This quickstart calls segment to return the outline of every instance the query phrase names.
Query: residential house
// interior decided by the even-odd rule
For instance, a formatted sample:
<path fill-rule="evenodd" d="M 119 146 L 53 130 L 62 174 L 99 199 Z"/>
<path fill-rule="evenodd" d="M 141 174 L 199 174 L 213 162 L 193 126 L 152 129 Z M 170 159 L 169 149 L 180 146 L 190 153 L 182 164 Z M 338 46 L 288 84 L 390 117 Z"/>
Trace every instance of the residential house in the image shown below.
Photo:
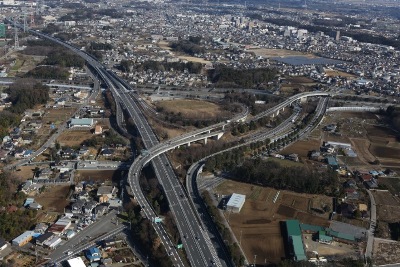
<path fill-rule="evenodd" d="M 37 238 L 36 237 L 35 243 L 40 246 L 43 246 L 44 243 L 51 239 L 55 236 L 54 233 L 50 232 L 47 232 L 43 234 Z"/>
<path fill-rule="evenodd" d="M 24 148 L 20 147 L 18 148 L 14 151 L 14 157 L 17 158 L 22 158 L 26 150 Z"/>
<path fill-rule="evenodd" d="M 72 213 L 76 213 L 81 214 L 83 212 L 83 208 L 85 204 L 86 203 L 82 200 L 79 200 L 79 198 L 76 202 L 72 203 L 71 208 Z"/>
<path fill-rule="evenodd" d="M 94 211 L 92 210 L 99 204 L 95 201 L 88 201 L 90 202 L 86 202 L 83 208 L 84 213 L 86 214 L 90 214 Z"/>
<path fill-rule="evenodd" d="M 101 255 L 100 250 L 96 247 L 92 247 L 85 251 L 85 255 L 87 259 L 91 262 L 99 261 L 101 259 Z"/>
<path fill-rule="evenodd" d="M 94 134 L 99 135 L 97 134 L 102 134 L 103 132 L 103 127 L 99 125 L 96 125 L 95 127 Z"/>
<path fill-rule="evenodd" d="M 88 147 L 83 145 L 84 146 L 81 146 L 78 152 L 79 155 L 85 155 L 89 152 L 89 148 Z"/>
<path fill-rule="evenodd" d="M 98 197 L 102 196 L 106 196 L 110 199 L 114 197 L 116 194 L 117 190 L 115 186 L 100 186 L 97 191 L 97 195 Z"/>
<path fill-rule="evenodd" d="M 99 205 L 95 207 L 93 211 L 93 213 L 97 216 L 101 216 L 108 210 L 107 206 L 103 205 Z"/>
<path fill-rule="evenodd" d="M 114 150 L 109 148 L 107 148 L 103 150 L 102 149 L 101 153 L 103 156 L 108 157 L 112 156 L 114 154 Z"/>
<path fill-rule="evenodd" d="M 42 209 L 42 205 L 38 204 L 40 203 L 34 202 L 29 205 L 29 209 L 37 210 Z"/>
<path fill-rule="evenodd" d="M 44 223 L 39 223 L 35 226 L 34 231 L 36 233 L 44 234 L 48 228 L 48 225 Z"/>
<path fill-rule="evenodd" d="M 0 251 L 4 250 L 7 246 L 9 244 L 2 238 L 0 238 Z"/>
<path fill-rule="evenodd" d="M 53 237 L 47 240 L 43 243 L 43 246 L 47 247 L 51 249 L 55 249 L 62 241 L 62 239 L 61 238 L 57 236 L 53 236 Z"/>

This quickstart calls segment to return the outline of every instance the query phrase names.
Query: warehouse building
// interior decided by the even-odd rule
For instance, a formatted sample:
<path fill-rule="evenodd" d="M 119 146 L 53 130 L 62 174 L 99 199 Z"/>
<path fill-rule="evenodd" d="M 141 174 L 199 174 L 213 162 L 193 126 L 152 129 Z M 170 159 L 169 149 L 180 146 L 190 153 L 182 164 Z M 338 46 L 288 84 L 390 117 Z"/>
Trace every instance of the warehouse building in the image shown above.
<path fill-rule="evenodd" d="M 92 127 L 94 124 L 94 120 L 90 118 L 72 118 L 69 124 L 69 128 L 80 127 Z"/>
<path fill-rule="evenodd" d="M 287 234 L 287 240 L 291 253 L 290 257 L 291 256 L 294 260 L 298 261 L 307 260 L 307 258 L 305 254 L 304 246 L 302 238 L 302 235 L 299 222 L 298 220 L 288 220 L 285 222 Z"/>
<path fill-rule="evenodd" d="M 12 240 L 12 245 L 17 246 L 23 246 L 32 240 L 34 232 L 32 231 L 27 231 L 25 232 L 19 236 Z"/>
<path fill-rule="evenodd" d="M 244 195 L 233 193 L 228 202 L 226 206 L 227 206 L 227 210 L 232 212 L 239 213 L 243 206 L 245 202 L 245 198 L 246 196 Z"/>

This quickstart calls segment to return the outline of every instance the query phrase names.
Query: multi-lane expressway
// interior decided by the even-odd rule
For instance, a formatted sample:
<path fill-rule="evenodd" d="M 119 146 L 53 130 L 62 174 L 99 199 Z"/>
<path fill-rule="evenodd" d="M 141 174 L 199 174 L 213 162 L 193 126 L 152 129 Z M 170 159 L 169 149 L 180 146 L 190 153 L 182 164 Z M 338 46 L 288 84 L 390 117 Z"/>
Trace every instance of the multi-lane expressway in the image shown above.
<path fill-rule="evenodd" d="M 166 155 L 157 153 L 150 159 L 156 174 L 164 190 L 165 195 L 169 202 L 171 210 L 175 217 L 178 228 L 189 260 L 192 266 L 205 266 L 214 265 L 221 266 L 221 263 L 206 231 L 202 228 L 202 224 L 198 220 L 186 196 L 186 192 L 178 180 Z M 165 151 L 174 147 L 181 142 L 185 142 L 196 135 L 206 132 L 210 132 L 219 127 L 224 127 L 228 122 L 221 123 L 208 128 L 199 130 L 194 133 L 190 133 L 169 141 L 165 144 L 159 144 L 158 139 L 142 113 L 137 98 L 126 97 L 126 93 L 130 90 L 126 83 L 110 71 L 105 68 L 95 59 L 86 53 L 69 44 L 36 31 L 30 30 L 31 33 L 58 43 L 70 49 L 83 57 L 103 79 L 110 88 L 117 103 L 121 103 L 126 109 L 130 116 L 134 121 L 143 142 L 145 148 L 149 150 L 153 147 L 156 146 Z M 148 218 L 154 218 L 156 214 L 148 202 L 143 193 L 138 182 L 138 178 L 141 170 L 148 161 L 140 159 L 132 164 L 128 178 L 132 191 Z M 155 229 L 161 238 L 161 240 L 174 260 L 174 264 L 178 266 L 184 266 L 178 254 L 174 248 L 172 243 L 162 226 L 154 224 Z M 310 96 L 329 95 L 329 93 L 321 92 L 306 93 L 300 94 L 285 101 L 274 108 L 267 111 L 256 117 L 266 116 L 278 112 L 298 99 Z M 230 265 L 229 259 L 225 259 L 225 265 Z"/>

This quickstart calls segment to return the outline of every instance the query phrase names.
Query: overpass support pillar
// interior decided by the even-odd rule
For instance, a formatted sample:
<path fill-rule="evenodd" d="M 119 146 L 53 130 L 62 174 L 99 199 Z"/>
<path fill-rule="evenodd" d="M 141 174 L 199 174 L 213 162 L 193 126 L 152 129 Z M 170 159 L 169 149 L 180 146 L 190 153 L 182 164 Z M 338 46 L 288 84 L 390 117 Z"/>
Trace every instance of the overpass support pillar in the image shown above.
<path fill-rule="evenodd" d="M 187 147 L 190 147 L 191 143 L 189 141 L 187 145 L 189 146 Z"/>
<path fill-rule="evenodd" d="M 282 112 L 284 112 L 285 108 L 284 106 L 282 109 Z"/>
<path fill-rule="evenodd" d="M 207 138 L 208 140 L 207 136 L 204 140 L 204 144 L 207 144 Z"/>
<path fill-rule="evenodd" d="M 300 99 L 300 103 L 306 103 L 307 101 L 307 97 L 301 97 Z"/>
<path fill-rule="evenodd" d="M 277 117 L 278 116 L 280 112 L 279 109 L 276 113 Z"/>
<path fill-rule="evenodd" d="M 208 133 L 211 133 L 211 130 L 208 130 Z"/>
<path fill-rule="evenodd" d="M 222 130 L 224 130 L 225 126 L 224 124 L 222 127 Z"/>

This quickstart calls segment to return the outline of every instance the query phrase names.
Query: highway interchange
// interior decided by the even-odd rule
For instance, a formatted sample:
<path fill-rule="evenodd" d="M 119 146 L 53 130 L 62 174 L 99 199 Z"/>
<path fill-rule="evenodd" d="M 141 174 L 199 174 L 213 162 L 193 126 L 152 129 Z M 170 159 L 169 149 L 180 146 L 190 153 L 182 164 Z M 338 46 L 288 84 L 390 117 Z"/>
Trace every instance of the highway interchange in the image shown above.
<path fill-rule="evenodd" d="M 162 225 L 154 221 L 157 215 L 140 188 L 139 179 L 142 168 L 150 162 L 169 202 L 169 206 L 175 218 L 188 259 L 192 266 L 233 266 L 226 252 L 218 234 L 215 234 L 215 229 L 210 229 L 212 240 L 199 215 L 191 200 L 196 194 L 192 184 L 188 185 L 189 195 L 176 176 L 165 152 L 182 145 L 209 137 L 221 131 L 230 123 L 245 119 L 249 113 L 247 109 L 232 120 L 220 123 L 179 136 L 161 144 L 142 112 L 139 96 L 128 92 L 133 91 L 126 82 L 121 79 L 88 54 L 69 44 L 52 37 L 30 29 L 31 33 L 58 43 L 70 49 L 84 58 L 91 67 L 108 86 L 112 92 L 118 108 L 117 113 L 117 123 L 123 129 L 123 120 L 121 108 L 125 110 L 133 120 L 141 137 L 148 154 L 137 158 L 130 167 L 127 181 L 136 200 L 140 204 L 145 215 L 152 223 L 175 266 L 184 266 L 176 247 Z M 293 119 L 297 119 L 298 113 L 294 114 L 277 127 L 268 132 L 253 136 L 243 145 L 268 138 L 273 140 L 289 134 Z M 309 93 L 302 93 L 289 98 L 276 106 L 254 117 L 253 121 L 265 116 L 275 115 L 281 110 L 297 101 L 307 97 L 322 96 L 331 96 L 330 92 L 313 92 Z M 314 124 L 325 111 L 328 98 L 321 98 L 315 116 L 310 125 L 300 131 L 299 137 L 312 130 Z M 55 257 L 57 261 L 65 258 L 65 256 Z M 188 176 L 197 173 L 189 171 Z"/>

